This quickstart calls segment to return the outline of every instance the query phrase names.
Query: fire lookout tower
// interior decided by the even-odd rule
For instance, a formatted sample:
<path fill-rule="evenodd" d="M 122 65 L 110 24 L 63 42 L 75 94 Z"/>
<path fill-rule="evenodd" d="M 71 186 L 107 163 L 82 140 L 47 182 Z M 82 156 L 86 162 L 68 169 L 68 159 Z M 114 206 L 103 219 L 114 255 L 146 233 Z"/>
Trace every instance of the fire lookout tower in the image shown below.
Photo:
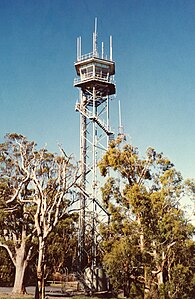
<path fill-rule="evenodd" d="M 112 37 L 110 37 L 110 47 L 109 60 L 104 53 L 104 45 L 102 42 L 101 55 L 99 55 L 97 47 L 97 19 L 95 19 L 95 30 L 93 34 L 93 51 L 88 54 L 82 55 L 81 50 L 81 37 L 77 38 L 77 60 L 74 65 L 77 73 L 77 77 L 74 81 L 74 86 L 80 89 L 79 101 L 76 103 L 75 110 L 80 113 L 80 172 L 81 176 L 80 187 L 80 208 L 78 256 L 79 264 L 79 270 L 83 271 L 85 267 L 90 267 L 93 271 L 98 264 L 98 256 L 97 249 L 98 237 L 96 232 L 99 222 L 104 221 L 102 217 L 108 217 L 107 213 L 102 206 L 99 194 L 100 176 L 98 172 L 98 161 L 107 149 L 109 142 L 114 139 L 114 134 L 110 127 L 109 112 L 109 107 L 112 97 L 115 93 L 115 85 L 113 79 L 115 72 L 115 64 L 112 58 Z M 91 237 L 92 243 L 91 248 L 86 248 L 86 237 L 88 233 Z"/>

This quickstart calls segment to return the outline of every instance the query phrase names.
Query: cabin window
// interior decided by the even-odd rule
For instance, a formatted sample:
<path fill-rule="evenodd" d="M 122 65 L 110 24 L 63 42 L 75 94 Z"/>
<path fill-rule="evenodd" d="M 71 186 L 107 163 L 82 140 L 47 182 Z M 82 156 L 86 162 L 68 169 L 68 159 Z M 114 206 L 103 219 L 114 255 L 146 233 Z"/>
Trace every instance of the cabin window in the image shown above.
<path fill-rule="evenodd" d="M 97 66 L 95 68 L 95 73 L 96 77 L 103 78 L 103 79 L 107 78 L 108 73 L 108 69 L 106 68 L 104 68 Z"/>
<path fill-rule="evenodd" d="M 83 80 L 89 78 L 93 76 L 93 66 L 89 66 L 87 67 L 81 68 L 81 80 Z"/>

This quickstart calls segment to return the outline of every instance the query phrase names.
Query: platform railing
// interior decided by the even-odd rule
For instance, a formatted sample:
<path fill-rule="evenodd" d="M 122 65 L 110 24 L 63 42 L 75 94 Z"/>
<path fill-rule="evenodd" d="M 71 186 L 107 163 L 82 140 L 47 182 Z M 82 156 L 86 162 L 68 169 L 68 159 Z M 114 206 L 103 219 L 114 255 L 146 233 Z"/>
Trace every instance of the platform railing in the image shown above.
<path fill-rule="evenodd" d="M 98 53 L 94 54 L 93 52 L 89 52 L 91 53 L 84 54 L 77 58 L 77 61 L 81 61 L 89 59 L 95 57 L 95 58 L 99 58 L 99 57 Z"/>
<path fill-rule="evenodd" d="M 98 73 L 94 75 L 93 75 L 92 71 L 91 73 L 82 74 L 82 76 L 78 78 L 75 78 L 74 81 L 74 85 L 78 84 L 78 83 L 87 81 L 88 80 L 97 80 L 105 82 L 111 82 L 109 75 L 110 74 L 104 74 Z"/>

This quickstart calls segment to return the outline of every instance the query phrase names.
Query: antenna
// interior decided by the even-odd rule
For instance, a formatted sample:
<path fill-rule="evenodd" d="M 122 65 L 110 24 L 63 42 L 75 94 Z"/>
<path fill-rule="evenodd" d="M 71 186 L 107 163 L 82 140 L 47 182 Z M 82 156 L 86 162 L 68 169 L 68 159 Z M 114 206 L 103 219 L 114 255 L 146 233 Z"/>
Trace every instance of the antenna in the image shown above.
<path fill-rule="evenodd" d="M 102 60 L 104 57 L 104 43 L 102 41 Z"/>
<path fill-rule="evenodd" d="M 77 37 L 77 62 L 79 59 L 79 37 Z"/>
<path fill-rule="evenodd" d="M 110 61 L 112 61 L 112 55 L 113 57 L 112 48 L 112 36 L 110 36 Z"/>
<path fill-rule="evenodd" d="M 81 60 L 81 54 L 82 56 L 81 51 L 81 35 L 79 41 L 79 47 L 80 45 L 79 50 L 79 54 Z"/>
<path fill-rule="evenodd" d="M 79 37 L 77 37 L 77 61 L 81 60 L 81 36 Z"/>
<path fill-rule="evenodd" d="M 95 29 L 93 35 L 93 55 L 96 56 L 97 56 L 97 16 L 95 19 Z"/>
<path fill-rule="evenodd" d="M 119 114 L 119 135 L 123 135 L 123 130 L 122 119 L 121 108 L 120 99 L 118 100 Z"/>

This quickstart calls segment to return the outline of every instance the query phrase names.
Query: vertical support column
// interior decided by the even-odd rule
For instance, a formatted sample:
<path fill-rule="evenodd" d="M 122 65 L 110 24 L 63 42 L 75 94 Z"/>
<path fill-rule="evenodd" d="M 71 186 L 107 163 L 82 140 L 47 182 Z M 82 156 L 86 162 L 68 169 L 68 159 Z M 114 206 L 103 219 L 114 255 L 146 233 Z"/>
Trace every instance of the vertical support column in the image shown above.
<path fill-rule="evenodd" d="M 109 112 L 109 96 L 107 96 L 107 101 L 106 99 L 107 103 L 107 130 L 111 129 L 110 128 L 109 117 L 110 117 Z M 109 141 L 109 135 L 107 135 L 107 147 L 108 149 Z"/>
<path fill-rule="evenodd" d="M 95 274 L 95 269 L 97 262 L 96 253 L 97 255 L 96 249 L 97 251 L 96 236 L 96 220 L 97 208 L 95 198 L 96 200 L 97 192 L 97 125 L 94 119 L 93 122 L 93 169 L 93 189 L 92 193 L 93 201 L 93 208 L 92 215 L 93 219 L 92 224 L 92 283 L 94 287 L 97 284 L 94 284 Z M 94 85 L 93 90 L 93 117 L 96 118 L 97 116 L 96 96 L 96 89 Z"/>
<path fill-rule="evenodd" d="M 79 258 L 78 256 L 79 262 L 79 271 L 81 271 L 84 269 L 86 261 L 85 244 L 85 226 L 86 228 L 85 219 L 86 202 L 86 198 L 85 194 L 81 193 L 80 196 L 80 206 L 79 227 L 79 246 L 78 250 Z M 86 188 L 86 118 L 82 113 L 80 116 L 80 130 L 81 134 L 80 139 L 80 148 L 81 178 L 81 186 L 84 191 Z M 85 104 L 85 97 L 81 90 L 80 96 L 81 104 L 81 108 L 84 113 L 86 109 Z"/>
<path fill-rule="evenodd" d="M 93 175 L 93 195 L 92 193 L 93 198 L 95 198 L 96 188 L 96 146 L 97 132 L 96 123 L 94 119 L 93 120 L 93 145 L 92 143 L 93 151 L 93 159 L 92 163 Z M 93 90 L 93 118 L 96 118 L 97 116 L 96 98 L 96 90 L 94 85 Z"/>

